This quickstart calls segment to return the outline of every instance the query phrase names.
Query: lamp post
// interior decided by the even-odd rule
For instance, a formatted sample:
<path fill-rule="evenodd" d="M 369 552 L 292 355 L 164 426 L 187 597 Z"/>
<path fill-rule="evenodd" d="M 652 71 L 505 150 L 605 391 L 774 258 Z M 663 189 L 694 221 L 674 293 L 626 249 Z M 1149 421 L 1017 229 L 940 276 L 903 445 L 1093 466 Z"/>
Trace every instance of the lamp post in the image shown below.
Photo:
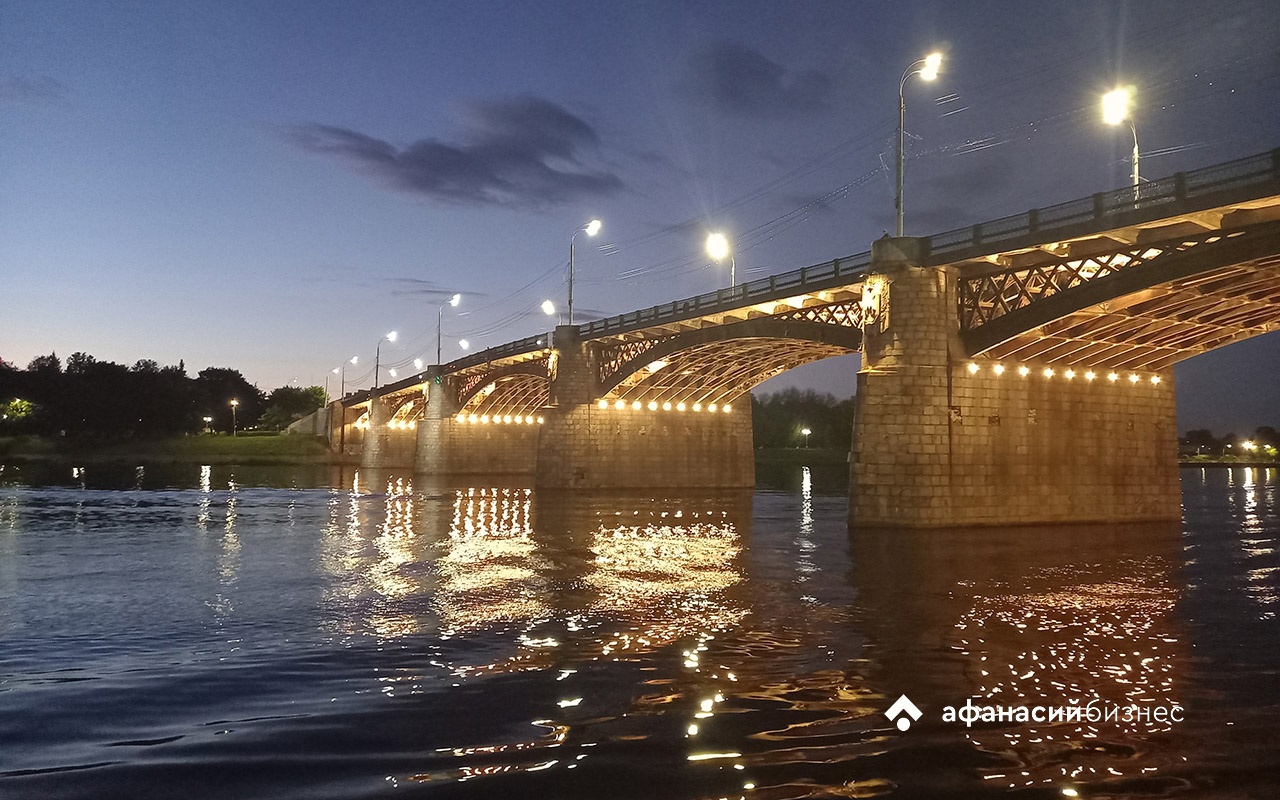
<path fill-rule="evenodd" d="M 237 418 L 236 416 L 239 403 L 238 399 L 231 399 L 230 404 L 233 415 L 233 422 L 232 433 L 233 437 L 236 436 L 237 422 Z"/>
<path fill-rule="evenodd" d="M 937 77 L 942 58 L 941 53 L 936 52 L 914 62 L 904 72 L 900 81 L 898 129 L 897 129 L 896 176 L 895 208 L 896 212 L 896 237 L 902 237 L 904 233 L 903 187 L 904 179 L 904 133 L 905 111 L 905 82 L 913 75 L 920 75 L 922 80 L 931 81 Z"/>
<path fill-rule="evenodd" d="M 1130 113 L 1131 93 L 1130 89 L 1122 87 L 1113 90 L 1103 95 L 1102 100 L 1103 123 L 1114 126 L 1127 123 L 1132 133 L 1133 145 L 1131 164 L 1131 178 L 1136 200 L 1140 181 L 1139 170 L 1139 147 L 1135 124 Z"/>
<path fill-rule="evenodd" d="M 340 398 L 345 397 L 345 366 L 349 363 L 354 366 L 358 363 L 358 356 L 353 356 L 347 361 L 343 362 L 340 367 L 332 370 L 335 374 L 340 374 Z"/>
<path fill-rule="evenodd" d="M 203 420 L 205 424 L 205 433 L 211 433 L 211 423 L 213 420 L 213 416 L 204 416 Z"/>
<path fill-rule="evenodd" d="M 391 331 L 384 337 L 378 341 L 375 352 L 375 371 L 373 388 L 376 390 L 379 384 L 380 362 L 380 346 L 383 341 L 395 342 L 398 335 L 396 331 Z"/>
<path fill-rule="evenodd" d="M 573 297 L 575 240 L 578 234 L 584 232 L 590 237 L 594 237 L 599 231 L 602 225 L 601 220 L 593 219 L 585 225 L 577 229 L 571 238 L 570 248 L 569 271 L 568 300 L 568 315 L 569 325 L 573 325 Z"/>
<path fill-rule="evenodd" d="M 541 311 L 548 316 L 557 316 L 557 320 L 558 324 L 563 320 L 558 313 L 553 302 L 549 299 L 545 299 L 540 306 Z"/>
<path fill-rule="evenodd" d="M 808 427 L 801 429 L 801 432 L 804 437 L 804 446 L 807 450 L 809 446 L 809 437 L 812 431 Z"/>
<path fill-rule="evenodd" d="M 436 364 L 439 365 L 441 361 L 441 332 L 443 308 L 447 305 L 453 307 L 457 307 L 460 302 L 461 295 L 456 293 L 445 303 L 441 303 L 438 308 L 437 327 L 437 359 Z"/>
<path fill-rule="evenodd" d="M 705 246 L 707 254 L 715 261 L 722 262 L 725 257 L 729 257 L 731 264 L 731 288 L 736 286 L 736 258 L 730 251 L 728 240 L 722 233 L 716 232 L 708 236 Z"/>

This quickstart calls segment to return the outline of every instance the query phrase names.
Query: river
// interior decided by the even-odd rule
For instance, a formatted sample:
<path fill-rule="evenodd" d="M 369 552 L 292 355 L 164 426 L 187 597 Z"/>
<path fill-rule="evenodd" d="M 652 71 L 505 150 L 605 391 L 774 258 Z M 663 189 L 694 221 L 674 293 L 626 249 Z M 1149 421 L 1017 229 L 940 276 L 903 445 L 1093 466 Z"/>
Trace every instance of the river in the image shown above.
<path fill-rule="evenodd" d="M 403 475 L 318 468 L 6 466 L 0 472 L 0 797 L 45 798 L 452 798 L 1157 797 L 1272 798 L 1280 792 L 1280 477 L 1268 469 L 1183 469 L 1183 524 L 901 532 L 847 530 L 844 475 L 829 468 L 774 467 L 753 492 L 678 497 L 641 493 L 545 496 L 513 484 L 428 485 Z M 884 714 L 903 695 L 920 713 L 911 725 L 896 724 Z"/>

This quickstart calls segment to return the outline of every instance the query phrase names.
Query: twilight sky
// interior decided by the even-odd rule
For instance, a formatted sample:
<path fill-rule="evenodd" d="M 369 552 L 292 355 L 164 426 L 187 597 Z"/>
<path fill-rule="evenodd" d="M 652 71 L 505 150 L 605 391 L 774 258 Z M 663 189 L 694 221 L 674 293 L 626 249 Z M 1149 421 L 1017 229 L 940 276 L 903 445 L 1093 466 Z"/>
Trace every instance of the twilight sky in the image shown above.
<path fill-rule="evenodd" d="M 740 281 L 860 252 L 892 225 L 892 161 L 898 79 L 908 64 L 937 48 L 946 54 L 939 80 L 907 84 L 907 234 L 926 235 L 1127 184 L 1129 134 L 1099 121 L 1099 94 L 1120 82 L 1135 87 L 1143 176 L 1155 178 L 1280 146 L 1280 19 L 1271 0 L 1204 2 L 648 2 L 78 2 L 0 0 L 0 358 L 23 366 L 38 354 L 84 352 L 109 361 L 235 367 L 265 390 L 289 383 L 323 385 L 330 370 L 355 354 L 347 386 L 371 384 L 375 343 L 390 329 L 401 337 L 381 349 L 384 367 L 434 361 L 437 306 L 457 291 L 464 301 L 444 314 L 444 360 L 459 356 L 459 337 L 484 348 L 551 328 L 538 306 L 547 297 L 564 307 L 569 237 L 593 216 L 605 222 L 598 239 L 579 238 L 574 310 L 584 320 L 727 286 L 728 268 L 711 265 L 701 251 L 708 231 L 723 230 L 734 243 Z M 1177 369 L 1180 428 L 1209 427 L 1220 433 L 1280 422 L 1280 334 L 1274 333 L 1187 361 Z M 851 356 L 798 369 L 765 386 L 805 385 L 847 396 L 857 363 Z"/>

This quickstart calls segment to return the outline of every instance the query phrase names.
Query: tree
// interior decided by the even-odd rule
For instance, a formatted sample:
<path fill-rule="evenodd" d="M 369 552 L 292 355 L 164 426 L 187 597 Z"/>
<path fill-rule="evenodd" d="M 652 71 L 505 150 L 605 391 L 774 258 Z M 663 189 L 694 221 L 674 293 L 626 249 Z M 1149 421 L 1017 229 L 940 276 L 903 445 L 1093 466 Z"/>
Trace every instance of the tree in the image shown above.
<path fill-rule="evenodd" d="M 39 356 L 32 359 L 27 366 L 27 372 L 50 373 L 56 373 L 61 372 L 61 363 L 55 352 L 47 356 Z"/>
<path fill-rule="evenodd" d="M 268 430 L 281 430 L 294 421 L 322 406 L 324 402 L 324 388 L 315 386 L 304 388 L 286 386 L 273 390 L 267 399 L 267 408 L 260 421 L 260 426 Z"/>
<path fill-rule="evenodd" d="M 209 367 L 199 372 L 195 381 L 195 394 L 198 416 L 213 416 L 213 428 L 229 432 L 232 430 L 233 420 L 238 429 L 250 428 L 257 423 L 263 412 L 265 404 L 262 392 L 246 380 L 239 371 L 233 369 Z M 231 404 L 232 400 L 238 400 L 234 415 Z"/>

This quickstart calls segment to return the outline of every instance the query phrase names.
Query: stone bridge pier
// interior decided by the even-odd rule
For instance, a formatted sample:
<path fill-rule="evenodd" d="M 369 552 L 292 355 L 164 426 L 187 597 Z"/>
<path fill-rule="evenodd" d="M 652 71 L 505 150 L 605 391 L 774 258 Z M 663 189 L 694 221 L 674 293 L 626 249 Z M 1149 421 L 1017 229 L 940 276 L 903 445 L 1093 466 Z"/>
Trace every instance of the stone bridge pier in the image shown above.
<path fill-rule="evenodd" d="M 460 409 L 456 401 L 442 383 L 435 383 L 436 371 L 429 372 L 430 380 L 426 405 L 421 419 L 417 421 L 416 456 L 413 462 L 415 472 L 438 477 L 475 475 L 526 475 L 533 472 L 538 429 L 536 425 L 499 425 L 495 419 L 491 425 L 487 415 L 484 422 L 471 421 L 470 416 L 459 418 Z"/>
<path fill-rule="evenodd" d="M 559 325 L 554 333 L 555 360 L 551 371 L 550 398 L 538 439 L 535 484 L 538 489 L 656 488 L 719 488 L 755 486 L 750 400 L 744 397 L 729 413 L 687 410 L 652 410 L 637 403 L 603 400 L 592 349 L 578 338 L 578 328 Z"/>
<path fill-rule="evenodd" d="M 886 238 L 874 243 L 869 293 L 864 295 L 864 360 L 858 376 L 850 480 L 850 525 L 858 527 L 926 527 L 1171 520 L 1180 517 L 1173 372 L 1133 372 L 966 356 L 960 337 L 955 274 L 949 267 L 923 267 L 922 239 Z"/>

